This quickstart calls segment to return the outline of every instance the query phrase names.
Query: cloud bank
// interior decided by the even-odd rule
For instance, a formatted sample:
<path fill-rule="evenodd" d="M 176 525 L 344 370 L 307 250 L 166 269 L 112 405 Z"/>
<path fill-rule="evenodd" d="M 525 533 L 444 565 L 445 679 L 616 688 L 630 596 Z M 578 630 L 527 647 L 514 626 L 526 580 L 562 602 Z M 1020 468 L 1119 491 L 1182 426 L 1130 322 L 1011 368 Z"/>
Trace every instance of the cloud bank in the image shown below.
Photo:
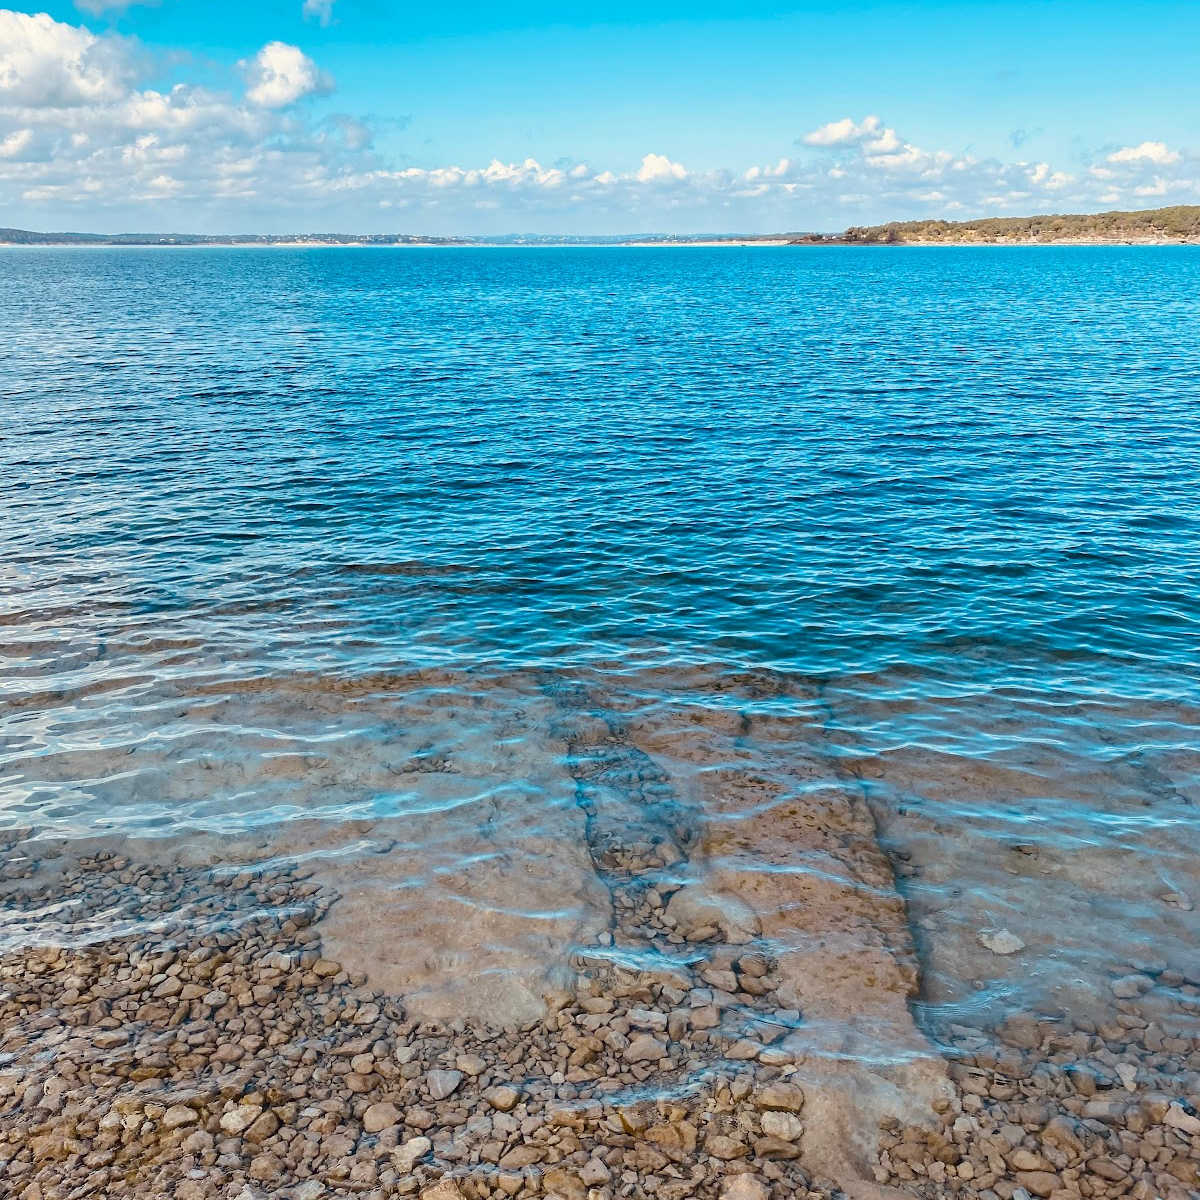
<path fill-rule="evenodd" d="M 625 164 L 523 161 L 421 165 L 387 160 L 377 149 L 372 120 L 333 110 L 336 82 L 300 47 L 272 40 L 236 64 L 223 89 L 180 80 L 149 87 L 159 68 L 136 42 L 51 19 L 0 9 L 0 199 L 11 222 L 33 227 L 173 229 L 399 229 L 427 232 L 835 229 L 877 219 L 1083 210 L 1200 202 L 1200 155 L 1150 139 L 1132 146 L 1104 147 L 1066 170 L 1045 161 L 1004 160 L 920 146 L 875 115 L 838 117 L 799 134 L 793 153 L 770 163 L 699 169 L 674 159 L 666 147 L 645 148 Z M 304 10 L 319 20 L 332 9 L 321 0 L 309 0 Z"/>

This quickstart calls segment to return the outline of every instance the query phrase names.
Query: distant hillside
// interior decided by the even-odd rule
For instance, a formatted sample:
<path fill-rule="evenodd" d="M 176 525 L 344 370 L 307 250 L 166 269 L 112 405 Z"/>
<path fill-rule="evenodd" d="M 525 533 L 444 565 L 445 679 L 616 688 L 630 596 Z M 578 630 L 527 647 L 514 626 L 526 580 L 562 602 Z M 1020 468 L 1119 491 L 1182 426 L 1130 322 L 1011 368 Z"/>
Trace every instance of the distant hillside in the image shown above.
<path fill-rule="evenodd" d="M 850 243 L 887 244 L 934 243 L 992 243 L 997 244 L 1083 242 L 1200 242 L 1200 206 L 1177 206 L 1152 210 L 1127 212 L 1117 211 L 1094 214 L 1074 214 L 985 219 L 957 222 L 935 220 L 898 222 L 875 226 L 849 228 L 838 240 Z"/>

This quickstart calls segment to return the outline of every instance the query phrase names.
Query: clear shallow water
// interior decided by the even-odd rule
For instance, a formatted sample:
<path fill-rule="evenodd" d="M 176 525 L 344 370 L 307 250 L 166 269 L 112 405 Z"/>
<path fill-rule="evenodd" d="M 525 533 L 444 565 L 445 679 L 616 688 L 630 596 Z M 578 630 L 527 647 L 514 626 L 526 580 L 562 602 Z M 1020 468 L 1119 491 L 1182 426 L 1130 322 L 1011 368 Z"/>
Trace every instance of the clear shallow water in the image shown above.
<path fill-rule="evenodd" d="M 1191 248 L 910 250 L 4 251 L 0 257 L 0 827 L 58 837 L 272 833 L 289 852 L 333 855 L 400 895 L 439 897 L 456 912 L 510 912 L 545 929 L 543 954 L 589 925 L 586 863 L 544 874 L 581 836 L 581 805 L 593 858 L 662 839 L 720 871 L 733 841 L 774 871 L 854 875 L 854 862 L 789 853 L 789 825 L 771 819 L 844 791 L 869 803 L 899 875 L 925 965 L 924 999 L 931 1023 L 1035 1003 L 1075 1003 L 1130 957 L 1184 954 L 1197 934 L 1191 910 L 1163 895 L 1200 896 L 1194 805 L 1200 791 L 1200 258 Z M 1029 950 L 1011 961 L 978 949 L 979 927 L 1012 928 Z M 361 850 L 384 822 L 388 854 Z"/>

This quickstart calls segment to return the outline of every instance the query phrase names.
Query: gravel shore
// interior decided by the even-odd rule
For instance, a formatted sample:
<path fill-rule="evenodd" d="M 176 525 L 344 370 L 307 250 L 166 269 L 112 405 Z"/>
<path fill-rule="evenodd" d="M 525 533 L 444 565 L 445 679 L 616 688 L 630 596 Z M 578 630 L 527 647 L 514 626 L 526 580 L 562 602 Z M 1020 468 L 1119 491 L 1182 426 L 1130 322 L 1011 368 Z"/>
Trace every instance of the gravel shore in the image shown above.
<path fill-rule="evenodd" d="M 772 962 L 752 947 L 728 945 L 704 929 L 708 952 L 698 966 L 621 971 L 605 955 L 578 966 L 592 978 L 576 995 L 551 995 L 545 1020 L 508 1030 L 408 1020 L 401 1000 L 373 990 L 322 954 L 319 922 L 332 899 L 288 870 L 269 875 L 138 865 L 106 852 L 74 863 L 49 886 L 25 886 L 19 900 L 30 914 L 61 903 L 91 914 L 116 913 L 136 897 L 140 932 L 73 949 L 49 946 L 8 955 L 1 963 L 0 1170 L 5 1194 L 27 1200 L 90 1196 L 293 1197 L 419 1195 L 433 1200 L 523 1196 L 721 1196 L 731 1200 L 830 1194 L 798 1164 L 804 1097 L 786 1037 L 801 1015 L 773 1007 Z M 647 887 L 621 906 L 624 921 L 684 940 L 666 926 L 671 899 Z"/>
<path fill-rule="evenodd" d="M 434 1200 L 551 1196 L 572 1200 L 642 1197 L 754 1200 L 907 1194 L 1002 1200 L 1196 1196 L 1200 1153 L 1200 1044 L 1192 1035 L 1200 983 L 1152 962 L 1114 974 L 1111 1021 L 1100 1025 L 1014 1015 L 993 1035 L 959 1026 L 949 1031 L 953 1096 L 880 1128 L 874 1182 L 816 1177 L 805 1164 L 806 1111 L 818 1107 L 805 1068 L 804 1014 L 779 1003 L 777 966 L 750 930 L 702 911 L 680 890 L 632 878 L 613 896 L 617 928 L 575 961 L 580 988 L 549 996 L 545 1019 L 508 1029 L 417 1021 L 399 997 L 381 994 L 322 954 L 321 919 L 336 899 L 293 867 L 248 871 L 134 863 L 109 851 L 70 860 L 45 879 L 15 843 L 6 848 L 7 926 L 61 912 L 74 944 L 29 947 L 0 958 L 0 1194 L 24 1200 L 138 1196 L 179 1200 L 414 1196 Z M 638 943 L 658 954 L 624 966 L 613 945 Z M 124 934 L 117 913 L 137 912 Z"/>

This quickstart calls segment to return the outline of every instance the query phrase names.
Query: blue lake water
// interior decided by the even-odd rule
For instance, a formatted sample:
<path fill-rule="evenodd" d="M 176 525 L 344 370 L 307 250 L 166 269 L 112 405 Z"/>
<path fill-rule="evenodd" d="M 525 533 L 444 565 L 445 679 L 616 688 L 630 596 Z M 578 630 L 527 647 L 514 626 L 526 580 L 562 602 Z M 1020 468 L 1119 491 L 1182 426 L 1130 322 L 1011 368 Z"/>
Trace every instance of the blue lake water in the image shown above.
<path fill-rule="evenodd" d="M 513 820 L 514 839 L 554 838 L 557 817 L 583 800 L 599 844 L 627 833 L 738 822 L 737 798 L 754 781 L 758 816 L 776 804 L 817 803 L 823 787 L 857 788 L 895 868 L 924 965 L 929 1019 L 1054 997 L 1145 953 L 1168 957 L 1194 943 L 1200 732 L 1200 254 L 1193 248 L 944 249 L 0 250 L 0 827 L 43 838 L 238 836 L 318 821 L 325 853 L 352 854 L 366 821 L 412 822 L 414 856 L 396 867 L 395 886 L 455 885 L 478 855 L 468 831 Z M 980 927 L 1012 929 L 1029 947 L 1021 960 L 979 957 Z"/>

